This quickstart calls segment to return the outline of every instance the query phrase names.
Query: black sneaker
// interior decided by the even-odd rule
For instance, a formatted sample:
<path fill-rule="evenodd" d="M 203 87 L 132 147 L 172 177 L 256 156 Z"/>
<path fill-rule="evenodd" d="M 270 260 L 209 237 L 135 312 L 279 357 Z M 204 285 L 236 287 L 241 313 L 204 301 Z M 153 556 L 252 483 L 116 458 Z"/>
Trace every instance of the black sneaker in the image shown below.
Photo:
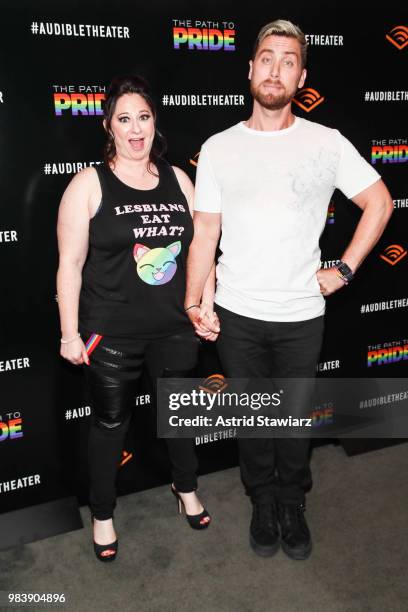
<path fill-rule="evenodd" d="M 264 557 L 272 556 L 279 550 L 279 531 L 278 527 L 276 507 L 274 503 L 263 503 L 259 504 L 253 503 L 253 512 L 250 527 L 250 544 L 255 553 Z"/>
<path fill-rule="evenodd" d="M 278 519 L 280 527 L 281 543 L 283 551 L 291 558 L 297 560 L 304 560 L 310 556 L 312 549 L 312 544 L 310 532 L 304 516 L 305 508 L 305 504 L 282 504 L 278 503 Z"/>

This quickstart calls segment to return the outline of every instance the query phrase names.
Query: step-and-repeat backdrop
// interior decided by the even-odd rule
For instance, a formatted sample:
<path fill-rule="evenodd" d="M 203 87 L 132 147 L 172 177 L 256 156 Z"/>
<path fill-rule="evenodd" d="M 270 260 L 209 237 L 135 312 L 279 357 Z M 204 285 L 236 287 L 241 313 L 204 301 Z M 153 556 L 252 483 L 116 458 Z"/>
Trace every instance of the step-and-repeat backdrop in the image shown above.
<path fill-rule="evenodd" d="M 403 1 L 382 4 L 374 11 L 371 3 L 355 3 L 351 11 L 344 3 L 308 2 L 272 3 L 255 0 L 242 6 L 226 1 L 195 3 L 185 1 L 136 3 L 127 0 L 67 3 L 38 2 L 2 7 L 2 33 L 0 39 L 0 191 L 1 323 L 0 352 L 0 509 L 4 512 L 75 493 L 86 502 L 86 439 L 91 410 L 80 369 L 63 362 L 59 355 L 60 335 L 56 295 L 57 242 L 55 228 L 59 201 L 67 184 L 79 169 L 101 163 L 104 138 L 102 126 L 103 100 L 112 76 L 129 72 L 143 75 L 151 84 L 157 98 L 159 127 L 168 140 L 168 161 L 186 171 L 193 181 L 201 144 L 207 137 L 249 116 L 251 108 L 247 74 L 253 42 L 260 27 L 275 18 L 287 18 L 300 25 L 309 41 L 308 79 L 294 101 L 295 114 L 340 130 L 382 175 L 394 198 L 395 211 L 386 231 L 349 286 L 327 300 L 327 330 L 318 370 L 319 376 L 404 376 L 408 357 L 407 305 L 408 143 L 407 113 L 408 17 Z M 169 466 L 164 441 L 155 439 L 154 405 L 151 390 L 143 380 L 134 402 L 134 418 L 123 453 L 118 482 L 120 494 L 169 482 Z M 359 209 L 336 191 L 327 212 L 327 225 L 321 240 L 323 269 L 332 265 L 341 255 L 359 219 Z M 234 430 L 223 430 L 213 437 L 196 439 L 202 473 L 235 465 L 237 458 Z M 220 372 L 214 346 L 203 346 L 198 373 L 204 376 Z M 335 405 L 319 406 L 315 426 L 331 418 Z"/>

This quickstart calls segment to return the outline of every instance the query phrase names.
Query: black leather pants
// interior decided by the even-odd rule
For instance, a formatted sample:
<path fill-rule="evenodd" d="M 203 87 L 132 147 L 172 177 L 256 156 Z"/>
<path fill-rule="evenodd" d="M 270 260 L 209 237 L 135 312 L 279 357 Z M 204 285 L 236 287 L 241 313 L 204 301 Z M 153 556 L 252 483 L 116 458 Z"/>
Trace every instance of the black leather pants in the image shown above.
<path fill-rule="evenodd" d="M 93 515 L 100 520 L 111 518 L 116 504 L 116 493 L 115 482 L 126 433 L 130 422 L 132 401 L 136 393 L 136 384 L 145 366 L 154 386 L 157 378 L 171 376 L 187 378 L 193 376 L 198 354 L 199 340 L 192 329 L 187 331 L 163 338 L 150 340 L 110 338 L 105 335 L 90 356 L 90 366 L 84 366 L 91 395 L 93 413 L 89 436 L 88 455 L 90 486 L 89 502 Z M 198 467 L 192 439 L 170 439 L 166 439 L 172 467 L 172 475 L 176 488 L 182 492 L 188 492 L 197 488 L 196 472 Z M 83 332 L 83 336 L 86 340 L 90 334 Z"/>

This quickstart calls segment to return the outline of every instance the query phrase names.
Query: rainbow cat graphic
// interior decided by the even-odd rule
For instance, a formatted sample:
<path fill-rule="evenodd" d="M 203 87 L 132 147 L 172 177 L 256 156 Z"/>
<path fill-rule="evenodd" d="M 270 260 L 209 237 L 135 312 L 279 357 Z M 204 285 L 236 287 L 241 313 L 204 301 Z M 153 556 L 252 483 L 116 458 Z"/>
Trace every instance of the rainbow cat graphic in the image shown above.
<path fill-rule="evenodd" d="M 161 285 L 170 281 L 173 277 L 177 269 L 177 263 L 175 259 L 181 250 L 181 242 L 177 241 L 166 247 L 162 247 L 151 249 L 139 243 L 135 244 L 133 251 L 133 255 L 137 265 L 137 273 L 141 280 L 151 285 Z"/>

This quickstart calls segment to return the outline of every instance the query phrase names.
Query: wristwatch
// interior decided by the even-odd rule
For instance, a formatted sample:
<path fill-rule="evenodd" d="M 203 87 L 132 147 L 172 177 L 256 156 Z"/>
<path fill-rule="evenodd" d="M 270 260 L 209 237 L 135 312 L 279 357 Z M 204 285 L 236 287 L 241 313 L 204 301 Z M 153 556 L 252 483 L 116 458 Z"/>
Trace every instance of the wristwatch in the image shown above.
<path fill-rule="evenodd" d="M 340 277 L 341 277 L 345 284 L 348 284 L 353 278 L 353 273 L 349 266 L 344 262 L 340 260 L 339 263 L 334 266 L 335 268 L 338 272 Z"/>

